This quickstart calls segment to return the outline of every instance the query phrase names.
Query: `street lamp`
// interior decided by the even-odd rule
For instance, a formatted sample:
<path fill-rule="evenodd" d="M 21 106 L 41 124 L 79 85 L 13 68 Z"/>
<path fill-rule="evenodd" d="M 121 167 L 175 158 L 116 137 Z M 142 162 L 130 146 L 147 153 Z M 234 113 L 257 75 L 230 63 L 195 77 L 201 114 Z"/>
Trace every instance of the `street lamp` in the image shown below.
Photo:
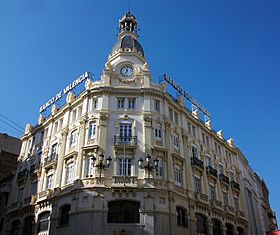
<path fill-rule="evenodd" d="M 154 160 L 154 164 L 152 164 L 151 156 L 148 154 L 147 156 L 146 154 L 145 161 L 146 161 L 144 166 L 143 164 L 143 160 L 144 161 L 141 157 L 138 161 L 138 164 L 141 169 L 146 169 L 144 170 L 148 171 L 148 183 L 150 183 L 150 176 L 151 172 L 155 169 L 157 170 L 158 169 L 158 165 L 159 161 L 156 157 Z"/>
<path fill-rule="evenodd" d="M 99 183 L 101 183 L 101 176 L 102 172 L 104 172 L 110 165 L 112 160 L 110 156 L 109 155 L 106 159 L 106 163 L 104 163 L 104 154 L 102 153 L 98 155 L 98 160 L 96 163 L 96 157 L 93 157 L 93 167 L 96 167 L 98 169 L 99 173 Z"/>

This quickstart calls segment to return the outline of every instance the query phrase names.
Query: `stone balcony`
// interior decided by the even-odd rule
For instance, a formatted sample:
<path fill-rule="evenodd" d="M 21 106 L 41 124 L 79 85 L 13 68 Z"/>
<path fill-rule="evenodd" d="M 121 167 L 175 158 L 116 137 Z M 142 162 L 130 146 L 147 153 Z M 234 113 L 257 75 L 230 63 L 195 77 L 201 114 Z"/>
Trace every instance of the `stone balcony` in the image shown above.
<path fill-rule="evenodd" d="M 210 166 L 207 166 L 206 169 L 207 175 L 210 177 L 212 177 L 216 179 L 218 178 L 217 170 Z"/>
<path fill-rule="evenodd" d="M 51 198 L 53 195 L 53 191 L 52 189 L 48 189 L 46 190 L 45 190 L 41 192 L 40 191 L 37 195 L 37 202 L 45 200 Z"/>
<path fill-rule="evenodd" d="M 23 199 L 23 207 L 31 205 L 34 205 L 36 201 L 37 197 L 36 195 L 32 195 Z"/>
<path fill-rule="evenodd" d="M 194 169 L 198 169 L 196 170 L 203 171 L 204 169 L 204 165 L 203 161 L 199 159 L 196 157 L 192 157 L 191 160 L 191 164 L 193 168 Z"/>
<path fill-rule="evenodd" d="M 51 155 L 45 158 L 44 161 L 44 167 L 47 167 L 57 163 L 57 161 L 58 155 L 56 154 L 52 154 L 54 155 Z"/>
<path fill-rule="evenodd" d="M 222 202 L 215 199 L 214 199 L 210 200 L 211 207 L 212 206 L 217 209 L 223 210 L 223 206 Z"/>
<path fill-rule="evenodd" d="M 230 183 L 231 184 L 231 188 L 234 190 L 238 191 L 239 193 L 240 189 L 240 186 L 238 182 L 237 184 L 237 182 L 232 180 Z"/>
<path fill-rule="evenodd" d="M 124 187 L 137 187 L 137 176 L 112 176 L 112 187 L 117 187 L 115 186 Z"/>
<path fill-rule="evenodd" d="M 231 206 L 227 205 L 225 205 L 224 208 L 225 211 L 230 214 L 234 215 L 235 213 L 235 208 Z"/>
<path fill-rule="evenodd" d="M 114 147 L 117 148 L 124 148 L 124 147 L 129 149 L 130 148 L 134 149 L 135 147 L 136 149 L 137 143 L 137 136 L 119 136 L 115 135 L 114 138 Z"/>
<path fill-rule="evenodd" d="M 229 177 L 228 177 L 225 175 L 221 173 L 219 176 L 220 181 L 221 183 L 226 185 L 227 186 L 230 184 Z"/>
<path fill-rule="evenodd" d="M 208 205 L 208 195 L 201 193 L 198 192 L 193 195 L 195 195 L 195 199 L 196 199 L 203 203 L 207 203 Z"/>

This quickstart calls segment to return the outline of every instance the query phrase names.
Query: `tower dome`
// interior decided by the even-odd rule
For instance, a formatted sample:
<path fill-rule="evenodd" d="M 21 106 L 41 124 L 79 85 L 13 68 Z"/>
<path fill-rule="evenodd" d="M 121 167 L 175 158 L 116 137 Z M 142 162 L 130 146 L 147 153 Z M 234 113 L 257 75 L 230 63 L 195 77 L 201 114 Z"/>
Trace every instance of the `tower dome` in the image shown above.
<path fill-rule="evenodd" d="M 119 22 L 119 30 L 118 39 L 114 46 L 113 47 L 112 51 L 112 55 L 119 51 L 134 52 L 136 51 L 140 56 L 144 57 L 144 51 L 141 45 L 138 40 L 138 37 L 136 33 L 137 27 L 137 21 L 134 15 L 133 15 L 129 12 L 122 17 L 122 18 Z"/>

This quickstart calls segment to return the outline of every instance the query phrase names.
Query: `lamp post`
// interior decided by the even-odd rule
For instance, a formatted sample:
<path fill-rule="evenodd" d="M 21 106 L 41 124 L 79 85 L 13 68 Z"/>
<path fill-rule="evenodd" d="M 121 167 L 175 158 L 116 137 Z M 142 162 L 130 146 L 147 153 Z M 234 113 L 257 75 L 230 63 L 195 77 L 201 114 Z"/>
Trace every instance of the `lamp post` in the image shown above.
<path fill-rule="evenodd" d="M 154 164 L 152 164 L 152 160 L 150 155 L 148 154 L 145 159 L 145 163 L 143 166 L 143 161 L 144 161 L 141 157 L 138 161 L 138 164 L 141 169 L 146 169 L 144 170 L 148 171 L 148 183 L 150 183 L 150 174 L 155 168 L 157 171 L 158 165 L 159 160 L 156 157 L 154 160 Z"/>
<path fill-rule="evenodd" d="M 96 167 L 98 169 L 99 173 L 99 183 L 101 183 L 101 176 L 102 172 L 104 172 L 110 165 L 112 160 L 110 156 L 109 155 L 106 159 L 106 163 L 104 163 L 104 155 L 102 152 L 100 155 L 99 153 L 98 159 L 95 157 L 93 157 L 93 167 Z"/>

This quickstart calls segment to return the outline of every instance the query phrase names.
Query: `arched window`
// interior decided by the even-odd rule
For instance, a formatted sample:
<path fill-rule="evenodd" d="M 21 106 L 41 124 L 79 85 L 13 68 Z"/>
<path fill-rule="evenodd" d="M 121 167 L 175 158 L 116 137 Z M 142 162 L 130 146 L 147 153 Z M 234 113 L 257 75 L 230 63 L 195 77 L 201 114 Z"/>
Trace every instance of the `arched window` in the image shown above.
<path fill-rule="evenodd" d="M 177 217 L 177 225 L 181 225 L 187 227 L 188 227 L 187 214 L 187 210 L 183 207 L 178 206 L 176 207 Z"/>
<path fill-rule="evenodd" d="M 47 231 L 49 228 L 49 220 L 50 212 L 44 212 L 40 214 L 38 218 L 38 233 L 41 232 Z"/>
<path fill-rule="evenodd" d="M 114 201 L 108 202 L 108 207 L 107 222 L 110 223 L 139 223 L 139 213 L 140 203 L 135 201 L 119 200 L 118 201 Z"/>
<path fill-rule="evenodd" d="M 197 233 L 203 234 L 207 234 L 207 220 L 205 216 L 200 214 L 196 214 L 196 221 Z"/>
<path fill-rule="evenodd" d="M 244 235 L 244 229 L 240 227 L 237 227 L 238 235 Z"/>
<path fill-rule="evenodd" d="M 224 224 L 226 225 L 226 235 L 233 235 L 234 234 L 233 231 L 233 225 L 228 223 Z"/>
<path fill-rule="evenodd" d="M 19 229 L 20 221 L 18 220 L 16 220 L 12 222 L 11 225 L 10 235 L 16 235 L 20 232 L 18 231 Z"/>
<path fill-rule="evenodd" d="M 67 204 L 68 205 L 64 205 L 60 207 L 60 216 L 59 225 L 61 226 L 68 225 L 69 223 L 69 212 L 71 209 L 71 205 Z"/>
<path fill-rule="evenodd" d="M 25 218 L 24 221 L 23 235 L 28 235 L 32 234 L 33 230 L 34 218 L 34 216 L 29 216 Z"/>
<path fill-rule="evenodd" d="M 212 220 L 213 228 L 213 235 L 222 235 L 222 230 L 221 221 L 217 220 L 218 219 L 214 219 Z"/>

